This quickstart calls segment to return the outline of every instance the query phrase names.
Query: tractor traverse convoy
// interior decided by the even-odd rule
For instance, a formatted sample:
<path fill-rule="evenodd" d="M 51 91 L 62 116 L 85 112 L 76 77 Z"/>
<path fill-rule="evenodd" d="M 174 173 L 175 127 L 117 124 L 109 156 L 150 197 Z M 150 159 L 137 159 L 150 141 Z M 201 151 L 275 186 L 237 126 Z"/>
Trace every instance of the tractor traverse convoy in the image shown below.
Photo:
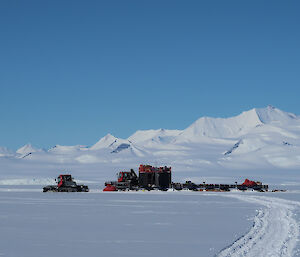
<path fill-rule="evenodd" d="M 165 167 L 154 167 L 150 165 L 144 165 L 140 164 L 138 176 L 132 168 L 130 171 L 122 171 L 118 173 L 118 179 L 115 181 L 111 181 L 105 182 L 104 192 L 111 191 L 121 191 L 158 190 L 163 191 L 172 190 L 181 191 L 179 190 L 202 191 L 225 192 L 234 189 L 244 191 L 249 190 L 253 190 L 261 192 L 265 192 L 268 191 L 268 185 L 264 185 L 260 182 L 246 179 L 242 184 L 235 183 L 233 184 L 208 184 L 204 182 L 200 184 L 193 183 L 192 181 L 187 181 L 184 183 L 176 183 L 172 182 L 172 176 L 171 167 L 163 166 Z M 59 175 L 57 179 L 56 178 L 57 185 L 50 185 L 43 188 L 43 192 L 88 192 L 89 190 L 88 186 L 84 185 L 78 185 L 68 173 L 64 175 Z"/>
<path fill-rule="evenodd" d="M 206 191 L 230 191 L 231 189 L 235 189 L 243 191 L 249 190 L 249 189 L 262 192 L 268 191 L 268 185 L 264 185 L 260 182 L 257 182 L 246 179 L 242 184 L 237 184 L 237 182 L 234 184 L 207 184 L 204 182 L 201 184 L 196 184 L 190 181 L 186 181 L 185 183 L 173 183 L 171 179 L 171 167 L 163 166 L 165 167 L 155 167 L 148 165 L 139 165 L 139 177 L 132 168 L 129 172 L 122 171 L 118 173 L 118 180 L 105 182 L 105 187 L 102 191 L 113 191 L 146 190 L 158 190 L 167 191 L 168 189 L 179 190 Z"/>

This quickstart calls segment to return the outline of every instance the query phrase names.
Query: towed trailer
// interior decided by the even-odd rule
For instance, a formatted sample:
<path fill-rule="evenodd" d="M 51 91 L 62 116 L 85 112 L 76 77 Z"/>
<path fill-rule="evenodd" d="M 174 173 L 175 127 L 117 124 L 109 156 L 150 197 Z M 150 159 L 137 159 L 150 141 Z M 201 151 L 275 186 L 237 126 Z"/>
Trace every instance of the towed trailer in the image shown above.
<path fill-rule="evenodd" d="M 200 184 L 196 184 L 190 181 L 186 181 L 186 182 L 182 184 L 180 183 L 173 183 L 173 188 L 177 190 L 188 189 L 188 190 L 199 191 L 204 191 L 202 190 L 209 191 L 230 191 L 231 189 L 235 189 L 243 191 L 249 190 L 249 189 L 262 192 L 264 191 L 268 191 L 268 185 L 264 185 L 260 182 L 256 182 L 246 179 L 244 183 L 240 184 L 234 183 L 236 184 L 208 184 L 204 183 Z M 249 181 L 252 183 L 247 183 L 247 181 Z"/>

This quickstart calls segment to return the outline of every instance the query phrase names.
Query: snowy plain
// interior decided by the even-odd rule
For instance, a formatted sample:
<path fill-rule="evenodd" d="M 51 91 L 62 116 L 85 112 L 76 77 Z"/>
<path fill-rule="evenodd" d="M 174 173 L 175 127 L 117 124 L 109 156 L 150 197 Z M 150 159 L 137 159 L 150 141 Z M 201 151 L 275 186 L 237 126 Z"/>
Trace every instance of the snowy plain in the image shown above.
<path fill-rule="evenodd" d="M 95 190 L 89 193 L 43 193 L 37 188 L 18 188 L 2 186 L 0 190 L 0 202 L 1 206 L 0 219 L 0 256 L 58 256 L 182 256 L 186 254 L 190 256 L 300 256 L 299 234 L 300 210 L 299 193 L 274 193 L 236 192 L 225 193 L 183 192 L 118 192 L 106 193 Z"/>
<path fill-rule="evenodd" d="M 36 148 L 29 144 L 15 151 L 10 150 L 5 147 L 0 147 L 0 256 L 18 257 L 27 256 L 113 256 L 220 256 L 298 256 L 300 247 L 299 241 L 300 207 L 300 117 L 269 106 L 261 109 L 252 109 L 232 118 L 201 118 L 184 130 L 154 130 L 138 131 L 127 139 L 120 139 L 108 134 L 92 146 L 63 146 L 57 145 L 47 150 Z M 287 189 L 287 192 L 272 193 L 242 192 L 219 193 L 197 192 L 140 192 L 102 193 L 105 180 L 115 180 L 117 172 L 134 168 L 136 172 L 141 163 L 157 166 L 172 166 L 172 179 L 175 183 L 190 180 L 196 183 L 242 183 L 245 178 L 261 181 L 272 189 Z M 52 193 L 46 194 L 41 192 L 43 186 L 55 183 L 54 178 L 61 173 L 71 173 L 77 182 L 87 184 L 92 190 L 88 193 L 60 194 Z"/>
<path fill-rule="evenodd" d="M 252 218 L 255 214 L 255 208 L 237 200 L 212 195 L 208 197 L 203 195 L 190 194 L 154 193 L 121 193 L 53 194 L 44 194 L 36 192 L 22 192 L 1 192 L 1 214 L 0 255 L 5 256 L 53 256 L 57 253 L 61 256 L 180 256 L 187 254 L 191 256 L 214 256 L 218 251 L 231 243 L 250 228 Z"/>

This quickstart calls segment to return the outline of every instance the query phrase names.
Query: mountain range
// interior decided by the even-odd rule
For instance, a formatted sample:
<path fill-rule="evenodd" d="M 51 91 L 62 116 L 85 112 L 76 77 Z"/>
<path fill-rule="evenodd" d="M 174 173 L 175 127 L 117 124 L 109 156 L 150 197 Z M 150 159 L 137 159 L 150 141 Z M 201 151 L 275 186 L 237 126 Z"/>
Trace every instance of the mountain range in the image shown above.
<path fill-rule="evenodd" d="M 184 130 L 169 130 L 165 129 L 149 130 L 139 130 L 125 140 L 108 134 L 90 147 L 80 145 L 70 146 L 57 145 L 47 150 L 40 149 L 28 144 L 14 152 L 4 147 L 0 147 L 0 158 L 12 158 L 21 159 L 58 162 L 101 163 L 134 161 L 167 164 L 200 165 L 208 168 L 218 166 L 237 168 L 248 168 L 254 164 L 259 167 L 271 167 L 291 169 L 300 169 L 300 117 L 294 114 L 283 111 L 271 106 L 264 108 L 255 108 L 244 112 L 237 116 L 228 118 L 221 118 L 201 117 Z"/>

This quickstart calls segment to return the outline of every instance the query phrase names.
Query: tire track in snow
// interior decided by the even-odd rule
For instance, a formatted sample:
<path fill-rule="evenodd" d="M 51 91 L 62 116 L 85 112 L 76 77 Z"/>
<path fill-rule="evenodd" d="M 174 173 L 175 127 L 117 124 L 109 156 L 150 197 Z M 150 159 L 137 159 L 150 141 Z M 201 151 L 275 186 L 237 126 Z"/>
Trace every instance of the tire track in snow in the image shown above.
<path fill-rule="evenodd" d="M 295 247 L 297 243 L 299 232 L 298 224 L 294 218 L 294 215 L 292 211 L 300 206 L 300 202 L 291 201 L 273 197 L 241 195 L 229 195 L 240 200 L 259 204 L 265 206 L 266 208 L 259 210 L 257 215 L 255 217 L 253 226 L 248 233 L 237 240 L 231 245 L 220 252 L 216 257 L 259 257 L 257 256 L 266 257 L 289 257 L 293 256 Z"/>

